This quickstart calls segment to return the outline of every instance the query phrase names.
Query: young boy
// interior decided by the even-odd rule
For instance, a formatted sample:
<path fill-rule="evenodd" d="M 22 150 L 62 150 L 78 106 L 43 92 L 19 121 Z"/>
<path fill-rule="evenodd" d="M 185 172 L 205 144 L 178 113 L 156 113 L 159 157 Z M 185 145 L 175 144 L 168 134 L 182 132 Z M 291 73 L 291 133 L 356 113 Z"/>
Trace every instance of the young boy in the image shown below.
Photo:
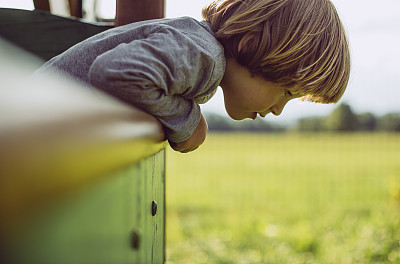
<path fill-rule="evenodd" d="M 219 85 L 223 89 L 226 112 L 235 120 L 250 118 L 255 119 L 257 115 L 264 117 L 269 113 L 279 116 L 288 100 L 300 97 L 305 100 L 323 103 L 335 103 L 340 99 L 348 83 L 350 68 L 350 57 L 346 35 L 335 8 L 329 0 L 225 0 L 212 3 L 203 10 L 204 21 L 198 21 L 187 17 L 139 22 L 115 28 L 92 37 L 78 44 L 46 63 L 39 71 L 54 69 L 67 73 L 77 80 L 101 89 L 125 102 L 134 105 L 155 116 L 164 125 L 166 137 L 174 150 L 182 152 L 192 151 L 204 142 L 207 132 L 207 125 L 198 105 L 210 100 Z"/>

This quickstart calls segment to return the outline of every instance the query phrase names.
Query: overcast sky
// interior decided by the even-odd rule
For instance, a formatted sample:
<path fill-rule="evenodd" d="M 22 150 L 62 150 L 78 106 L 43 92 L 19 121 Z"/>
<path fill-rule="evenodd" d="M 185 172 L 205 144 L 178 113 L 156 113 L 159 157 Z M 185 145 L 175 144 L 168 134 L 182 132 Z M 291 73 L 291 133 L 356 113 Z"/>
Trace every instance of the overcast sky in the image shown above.
<path fill-rule="evenodd" d="M 356 112 L 370 112 L 380 115 L 389 112 L 400 112 L 400 68 L 399 64 L 400 60 L 400 0 L 382 0 L 378 2 L 370 0 L 332 0 L 336 7 L 348 33 L 352 57 L 352 69 L 350 83 L 342 100 L 350 104 Z M 326 115 L 336 106 L 300 102 L 295 100 L 288 104 L 280 117 L 267 116 L 267 120 L 288 121 L 310 115 Z M 201 20 L 201 8 L 210 2 L 209 0 L 166 0 L 166 17 L 190 16 Z M 220 90 L 213 99 L 202 107 L 203 111 L 211 111 L 226 115 L 223 104 L 222 92 Z M 0 0 L 0 6 L 33 9 L 32 0 Z M 113 3 L 113 0 L 103 0 L 104 3 Z M 106 10 L 112 10 L 109 6 Z"/>

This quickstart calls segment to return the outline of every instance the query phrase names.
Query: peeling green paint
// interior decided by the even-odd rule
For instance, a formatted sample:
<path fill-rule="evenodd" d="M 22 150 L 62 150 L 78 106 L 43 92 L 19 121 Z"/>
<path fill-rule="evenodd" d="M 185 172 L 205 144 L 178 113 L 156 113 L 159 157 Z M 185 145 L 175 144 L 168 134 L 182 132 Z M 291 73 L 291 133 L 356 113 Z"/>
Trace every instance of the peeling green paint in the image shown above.
<path fill-rule="evenodd" d="M 9 245 L 16 252 L 9 252 L 12 257 L 12 263 L 25 263 L 90 264 L 152 263 L 163 263 L 165 258 L 164 248 L 165 242 L 165 149 L 134 165 L 116 171 L 95 184 L 75 192 L 52 208 L 39 216 L 17 236 L 13 238 Z M 157 201 L 157 214 L 152 215 L 152 201 Z M 138 245 L 136 249 L 132 244 L 133 236 L 136 232 Z"/>

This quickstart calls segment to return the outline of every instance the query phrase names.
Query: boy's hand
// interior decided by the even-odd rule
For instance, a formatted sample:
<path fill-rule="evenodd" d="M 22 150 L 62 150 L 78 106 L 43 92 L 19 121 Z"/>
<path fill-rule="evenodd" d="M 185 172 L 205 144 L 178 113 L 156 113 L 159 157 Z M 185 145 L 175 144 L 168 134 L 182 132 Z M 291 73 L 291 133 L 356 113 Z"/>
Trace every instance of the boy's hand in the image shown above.
<path fill-rule="evenodd" d="M 188 139 L 184 141 L 179 143 L 169 142 L 170 146 L 176 151 L 183 152 L 181 153 L 186 153 L 192 151 L 196 149 L 205 141 L 207 132 L 208 132 L 208 128 L 207 123 L 203 115 L 201 113 L 201 117 L 199 123 L 193 133 Z"/>

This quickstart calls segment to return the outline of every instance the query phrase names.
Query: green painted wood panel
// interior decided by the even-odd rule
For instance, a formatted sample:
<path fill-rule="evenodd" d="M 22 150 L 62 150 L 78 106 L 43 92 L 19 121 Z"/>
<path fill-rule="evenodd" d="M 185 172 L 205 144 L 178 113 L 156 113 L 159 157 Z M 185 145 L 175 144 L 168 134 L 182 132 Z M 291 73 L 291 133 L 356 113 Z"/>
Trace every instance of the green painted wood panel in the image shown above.
<path fill-rule="evenodd" d="M 152 263 L 164 263 L 165 221 L 165 149 L 161 151 L 129 167 L 120 169 L 85 188 L 78 190 L 38 217 L 27 226 L 21 228 L 20 232 L 9 241 L 7 251 L 7 262 L 19 264 L 29 263 L 52 264 L 93 264 Z M 152 204 L 155 200 L 157 204 L 157 212 L 153 217 Z M 138 241 L 135 241 L 135 233 L 139 234 Z"/>

